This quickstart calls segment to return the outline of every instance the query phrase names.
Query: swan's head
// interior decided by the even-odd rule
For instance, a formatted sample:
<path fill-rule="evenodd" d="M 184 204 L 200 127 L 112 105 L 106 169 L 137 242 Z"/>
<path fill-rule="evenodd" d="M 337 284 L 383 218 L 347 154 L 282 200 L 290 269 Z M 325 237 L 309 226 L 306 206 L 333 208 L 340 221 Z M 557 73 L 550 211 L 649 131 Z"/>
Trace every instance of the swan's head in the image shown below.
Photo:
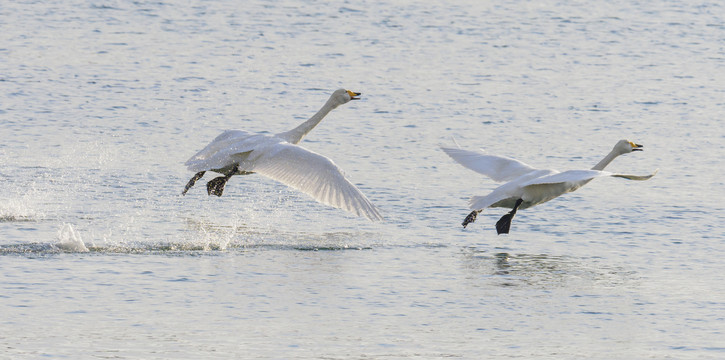
<path fill-rule="evenodd" d="M 331 102 L 334 107 L 344 104 L 352 100 L 358 100 L 361 93 L 355 92 L 349 90 L 343 89 L 339 89 L 332 93 L 329 101 Z"/>
<path fill-rule="evenodd" d="M 626 140 L 621 140 L 615 145 L 614 150 L 616 152 L 620 154 L 624 154 L 629 153 L 635 151 L 642 151 L 643 146 L 630 141 L 625 139 Z"/>

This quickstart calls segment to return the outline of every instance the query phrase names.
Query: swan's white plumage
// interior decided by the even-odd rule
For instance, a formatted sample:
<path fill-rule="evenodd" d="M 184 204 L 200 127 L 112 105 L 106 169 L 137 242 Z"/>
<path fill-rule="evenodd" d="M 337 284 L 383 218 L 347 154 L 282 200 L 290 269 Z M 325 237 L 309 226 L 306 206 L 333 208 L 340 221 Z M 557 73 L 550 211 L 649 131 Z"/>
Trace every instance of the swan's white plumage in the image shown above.
<path fill-rule="evenodd" d="M 185 163 L 189 170 L 196 172 L 211 170 L 225 174 L 230 173 L 234 166 L 238 167 L 236 174 L 258 173 L 305 193 L 321 203 L 345 210 L 359 216 L 364 216 L 371 220 L 382 220 L 383 218 L 377 209 L 351 182 L 346 179 L 341 170 L 331 159 L 296 145 L 304 136 L 318 124 L 327 113 L 338 106 L 347 102 L 359 94 L 342 89 L 335 91 L 318 113 L 295 129 L 274 135 L 266 134 L 256 134 L 241 130 L 228 130 L 217 136 L 214 140 Z"/>
<path fill-rule="evenodd" d="M 255 160 L 251 171 L 261 174 L 298 190 L 309 195 L 319 202 L 348 211 L 359 216 L 364 216 L 372 220 L 383 220 L 379 212 L 361 192 L 351 183 L 346 179 L 339 168 L 331 159 L 298 146 L 287 143 L 279 143 L 274 148 L 274 155 L 263 154 Z"/>
<path fill-rule="evenodd" d="M 576 183 L 587 182 L 598 177 L 608 177 L 606 176 L 625 178 L 631 180 L 647 180 L 654 176 L 659 171 L 657 170 L 652 174 L 641 176 L 643 175 L 637 175 L 617 174 L 606 171 L 592 170 L 567 170 L 569 171 L 559 172 L 549 175 L 540 177 L 521 184 L 523 186 L 563 183 Z"/>
<path fill-rule="evenodd" d="M 524 200 L 518 209 L 525 209 L 551 200 L 566 193 L 574 191 L 595 178 L 608 176 L 623 178 L 631 180 L 648 180 L 658 172 L 648 175 L 635 175 L 617 174 L 600 170 L 572 170 L 561 172 L 554 170 L 548 170 L 536 169 L 514 159 L 471 151 L 451 148 L 441 148 L 445 153 L 465 167 L 487 176 L 496 181 L 508 181 L 484 196 L 473 196 L 469 202 L 470 208 L 474 210 L 480 210 L 490 207 L 496 207 L 513 208 L 518 198 Z M 594 168 L 602 168 L 619 155 L 637 150 L 641 150 L 641 146 L 622 139 L 607 156 Z"/>
<path fill-rule="evenodd" d="M 576 183 L 593 179 L 597 177 L 608 176 L 614 175 L 612 173 L 603 171 L 593 170 L 570 170 L 562 172 L 558 172 L 552 169 L 552 173 L 548 175 L 535 178 L 521 184 L 521 186 L 540 185 L 562 183 Z"/>
<path fill-rule="evenodd" d="M 203 149 L 186 161 L 185 165 L 190 170 L 195 172 L 218 169 L 222 169 L 234 164 L 237 160 L 238 154 L 247 152 L 252 150 L 261 143 L 262 143 L 270 137 L 262 134 L 255 134 L 242 130 L 226 130 L 216 138 Z"/>
<path fill-rule="evenodd" d="M 520 176 L 535 170 L 534 168 L 520 161 L 505 157 L 499 156 L 488 155 L 482 152 L 459 149 L 442 147 L 442 150 L 461 165 L 486 176 L 497 182 L 510 181 Z"/>

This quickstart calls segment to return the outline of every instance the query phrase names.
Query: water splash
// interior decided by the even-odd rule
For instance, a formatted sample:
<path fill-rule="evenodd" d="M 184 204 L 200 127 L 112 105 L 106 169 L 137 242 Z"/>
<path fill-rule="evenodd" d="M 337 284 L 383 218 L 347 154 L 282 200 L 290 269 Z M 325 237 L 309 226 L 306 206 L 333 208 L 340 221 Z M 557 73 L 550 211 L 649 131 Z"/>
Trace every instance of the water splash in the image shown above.
<path fill-rule="evenodd" d="M 30 196 L 26 194 L 23 197 L 19 198 L 2 201 L 0 203 L 0 222 L 18 222 L 33 221 L 44 218 L 46 216 L 32 207 Z"/>

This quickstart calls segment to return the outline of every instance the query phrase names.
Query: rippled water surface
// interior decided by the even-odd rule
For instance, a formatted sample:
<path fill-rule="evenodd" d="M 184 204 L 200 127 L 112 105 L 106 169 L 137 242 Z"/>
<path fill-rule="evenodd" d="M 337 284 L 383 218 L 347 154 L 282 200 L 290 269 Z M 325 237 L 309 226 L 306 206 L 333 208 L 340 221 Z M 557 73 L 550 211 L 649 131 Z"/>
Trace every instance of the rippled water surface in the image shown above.
<path fill-rule="evenodd" d="M 725 9 L 719 2 L 677 1 L 540 2 L 276 1 L 132 2 L 102 1 L 10 2 L 0 7 L 0 358 L 228 359 L 233 358 L 357 359 L 361 358 L 718 359 L 725 357 L 725 229 L 724 185 Z M 226 128 L 275 133 L 288 130 L 307 119 L 340 86 L 363 93 L 361 100 L 336 108 L 300 145 L 331 157 L 383 213 L 387 220 L 376 224 L 323 205 L 262 176 L 232 177 L 222 198 L 208 197 L 199 185 L 183 198 L 179 194 L 191 176 L 182 163 Z M 454 144 L 520 159 L 538 168 L 590 169 L 623 137 L 645 145 L 645 151 L 620 156 L 607 170 L 642 175 L 659 168 L 659 174 L 645 183 L 601 177 L 574 193 L 518 213 L 510 235 L 497 236 L 493 226 L 505 209 L 486 210 L 466 230 L 460 227 L 470 195 L 484 195 L 497 184 L 453 162 L 437 146 Z"/>

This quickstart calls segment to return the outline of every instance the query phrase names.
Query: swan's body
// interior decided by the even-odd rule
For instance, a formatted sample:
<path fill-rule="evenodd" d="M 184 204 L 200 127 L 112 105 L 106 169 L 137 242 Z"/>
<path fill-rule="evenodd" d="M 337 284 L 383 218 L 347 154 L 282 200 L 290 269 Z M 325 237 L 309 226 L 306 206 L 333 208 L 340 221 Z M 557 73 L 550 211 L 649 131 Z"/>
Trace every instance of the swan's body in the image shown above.
<path fill-rule="evenodd" d="M 185 194 L 207 170 L 225 174 L 208 182 L 207 187 L 209 195 L 221 196 L 227 181 L 234 175 L 261 174 L 305 193 L 321 203 L 345 210 L 372 220 L 381 220 L 382 217 L 376 208 L 352 183 L 347 180 L 331 159 L 297 145 L 331 110 L 356 98 L 361 94 L 342 89 L 335 91 L 321 109 L 308 120 L 292 130 L 274 135 L 264 134 L 256 134 L 241 130 L 228 130 L 219 135 L 214 140 L 185 163 L 189 170 L 197 172 L 181 194 Z"/>
<path fill-rule="evenodd" d="M 473 196 L 470 200 L 469 204 L 472 211 L 463 222 L 464 227 L 475 220 L 476 216 L 485 208 L 494 207 L 512 208 L 511 212 L 503 216 L 496 225 L 498 233 L 508 233 L 510 223 L 518 209 L 525 209 L 551 200 L 564 194 L 578 189 L 596 177 L 613 176 L 633 180 L 647 180 L 656 174 L 641 176 L 616 174 L 602 170 L 617 156 L 635 151 L 641 151 L 643 147 L 626 140 L 620 140 L 606 157 L 590 170 L 572 170 L 561 172 L 554 170 L 546 170 L 536 169 L 520 161 L 500 156 L 488 155 L 482 152 L 478 152 L 452 148 L 442 148 L 443 151 L 460 164 L 470 169 L 487 176 L 498 182 L 507 181 L 486 196 Z"/>

